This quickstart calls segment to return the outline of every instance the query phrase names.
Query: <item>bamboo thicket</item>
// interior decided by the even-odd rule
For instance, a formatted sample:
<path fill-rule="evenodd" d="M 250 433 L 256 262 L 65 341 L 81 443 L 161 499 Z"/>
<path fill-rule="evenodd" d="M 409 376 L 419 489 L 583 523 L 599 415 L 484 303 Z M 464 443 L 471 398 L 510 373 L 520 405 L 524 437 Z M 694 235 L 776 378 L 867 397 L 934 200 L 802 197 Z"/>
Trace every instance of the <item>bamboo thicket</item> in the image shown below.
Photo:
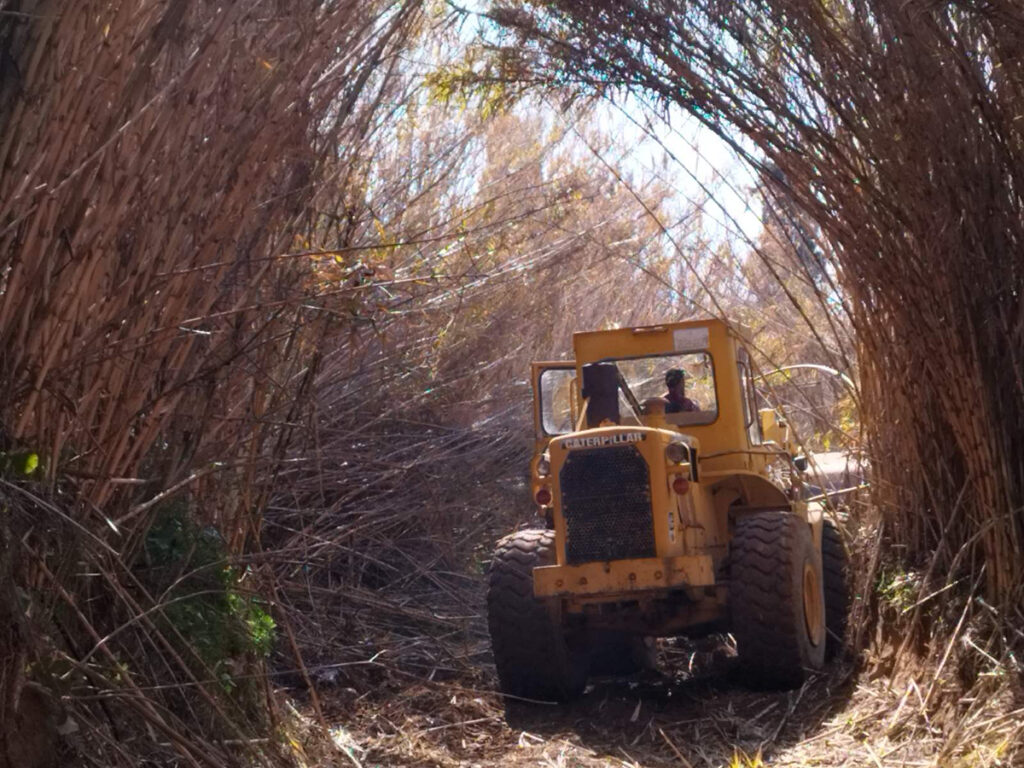
<path fill-rule="evenodd" d="M 308 206 L 327 159 L 333 167 L 358 152 L 398 51 L 423 22 L 418 2 L 331 1 L 308 4 L 257 2 L 4 0 L 0 5 L 0 276 L 0 381 L 5 395 L 0 411 L 5 471 L 30 482 L 4 482 L 4 581 L 22 591 L 3 593 L 20 619 L 4 639 L 2 711 L 16 709 L 26 672 L 55 692 L 68 685 L 79 700 L 100 699 L 104 709 L 79 711 L 93 755 L 104 764 L 135 760 L 118 744 L 138 722 L 156 737 L 146 749 L 174 751 L 188 765 L 227 765 L 240 758 L 189 733 L 226 734 L 267 758 L 275 752 L 248 740 L 247 722 L 262 720 L 258 704 L 225 694 L 232 686 L 168 617 L 175 604 L 196 613 L 209 605 L 173 595 L 177 583 L 219 594 L 218 556 L 237 557 L 258 547 L 261 507 L 316 365 L 316 341 L 324 331 L 321 316 L 307 304 L 312 285 L 308 260 L 285 256 L 309 227 Z M 216 553 L 200 575 L 161 571 L 168 592 L 160 595 L 147 537 L 155 519 L 189 495 L 204 501 L 187 515 L 195 531 L 219 530 L 186 540 Z M 259 669 L 238 657 L 240 680 Z M 175 531 L 164 529 L 167 546 L 178 547 Z"/>
<path fill-rule="evenodd" d="M 635 3 L 549 3 L 530 12 L 517 5 L 496 3 L 493 16 L 509 30 L 504 53 L 530 74 L 554 63 L 565 73 L 559 82 L 610 95 L 631 88 L 688 110 L 770 176 L 831 247 L 826 272 L 842 290 L 822 289 L 821 298 L 832 305 L 843 302 L 858 340 L 864 424 L 872 458 L 875 498 L 883 512 L 889 553 L 910 567 L 980 582 L 988 600 L 1018 621 L 1024 586 L 1024 387 L 1022 271 L 1024 137 L 1018 117 L 1024 101 L 1024 17 L 1017 3 L 846 1 L 832 5 L 776 0 Z"/>

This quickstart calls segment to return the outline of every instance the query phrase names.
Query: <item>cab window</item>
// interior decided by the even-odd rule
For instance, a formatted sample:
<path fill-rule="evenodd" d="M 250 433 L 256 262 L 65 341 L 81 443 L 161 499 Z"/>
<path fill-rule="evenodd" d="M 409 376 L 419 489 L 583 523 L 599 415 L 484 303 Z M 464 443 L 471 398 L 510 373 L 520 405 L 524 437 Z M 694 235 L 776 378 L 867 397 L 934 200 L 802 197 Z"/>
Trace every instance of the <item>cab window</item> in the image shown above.
<path fill-rule="evenodd" d="M 740 385 L 744 423 L 748 436 L 751 445 L 761 445 L 763 441 L 760 420 L 757 416 L 756 401 L 747 353 L 741 347 L 737 362 Z"/>
<path fill-rule="evenodd" d="M 662 398 L 667 395 L 666 374 L 673 370 L 682 372 L 683 395 L 687 403 L 687 409 L 667 410 L 665 417 L 667 423 L 680 426 L 711 424 L 717 419 L 718 411 L 713 361 L 709 353 L 697 352 L 610 360 L 619 368 L 626 384 L 640 403 L 652 398 Z M 620 411 L 628 413 L 624 403 L 620 403 Z"/>
<path fill-rule="evenodd" d="M 541 427 L 544 433 L 549 436 L 564 434 L 573 430 L 572 413 L 572 388 L 576 369 L 545 369 L 540 373 L 539 384 Z"/>

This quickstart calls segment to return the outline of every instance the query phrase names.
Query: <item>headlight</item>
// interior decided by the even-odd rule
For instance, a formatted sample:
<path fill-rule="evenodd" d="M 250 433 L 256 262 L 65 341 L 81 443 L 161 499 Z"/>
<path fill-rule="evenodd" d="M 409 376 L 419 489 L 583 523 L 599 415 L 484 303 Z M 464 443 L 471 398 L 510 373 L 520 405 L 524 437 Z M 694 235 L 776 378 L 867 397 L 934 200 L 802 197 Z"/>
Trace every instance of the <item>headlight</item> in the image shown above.
<path fill-rule="evenodd" d="M 550 473 L 550 457 L 545 452 L 537 462 L 536 469 L 537 476 L 542 478 L 547 477 Z"/>
<path fill-rule="evenodd" d="M 689 448 L 684 443 L 678 442 L 670 442 L 666 448 L 665 452 L 666 458 L 669 462 L 677 464 L 689 461 Z"/>

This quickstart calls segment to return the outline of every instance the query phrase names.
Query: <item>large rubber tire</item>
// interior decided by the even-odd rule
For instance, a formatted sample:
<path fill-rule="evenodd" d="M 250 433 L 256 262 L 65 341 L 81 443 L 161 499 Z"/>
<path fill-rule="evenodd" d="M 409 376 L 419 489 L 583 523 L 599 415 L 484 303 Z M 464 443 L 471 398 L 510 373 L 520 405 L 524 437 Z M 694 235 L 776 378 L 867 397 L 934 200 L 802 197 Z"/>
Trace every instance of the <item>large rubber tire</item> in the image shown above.
<path fill-rule="evenodd" d="M 741 665 L 751 682 L 763 686 L 787 688 L 801 685 L 809 672 L 823 667 L 826 642 L 822 558 L 813 542 L 810 526 L 795 515 L 783 512 L 759 512 L 737 518 L 730 554 L 730 582 L 732 626 Z"/>
<path fill-rule="evenodd" d="M 534 567 L 554 564 L 554 532 L 547 530 L 522 530 L 499 540 L 490 568 L 487 598 L 489 628 L 494 660 L 502 693 L 520 698 L 564 702 L 577 697 L 584 691 L 587 675 L 587 652 L 581 641 L 568 637 L 561 624 L 557 609 L 534 597 L 532 572 Z"/>
<path fill-rule="evenodd" d="M 589 651 L 589 671 L 591 675 L 631 675 L 655 669 L 657 665 L 657 647 L 653 638 L 616 631 L 605 630 L 591 633 L 587 640 Z"/>
<path fill-rule="evenodd" d="M 826 658 L 831 659 L 837 657 L 844 647 L 849 608 L 848 562 L 847 555 L 840 532 L 833 521 L 824 519 L 822 535 L 822 549 L 823 577 L 825 600 L 825 618 L 827 634 L 826 649 Z"/>

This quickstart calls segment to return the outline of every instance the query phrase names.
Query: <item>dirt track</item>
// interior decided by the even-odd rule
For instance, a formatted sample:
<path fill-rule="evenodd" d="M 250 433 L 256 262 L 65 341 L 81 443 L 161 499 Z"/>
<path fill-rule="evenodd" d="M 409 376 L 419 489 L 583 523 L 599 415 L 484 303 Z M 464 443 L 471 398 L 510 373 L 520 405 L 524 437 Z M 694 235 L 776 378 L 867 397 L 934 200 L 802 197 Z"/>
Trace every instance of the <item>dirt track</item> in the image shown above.
<path fill-rule="evenodd" d="M 598 682 L 574 706 L 512 706 L 506 712 L 492 693 L 416 686 L 383 700 L 367 700 L 350 713 L 349 732 L 356 747 L 354 754 L 364 766 L 496 766 L 509 764 L 571 766 L 635 765 L 650 766 L 676 765 L 713 766 L 729 765 L 737 754 L 754 757 L 760 750 L 772 765 L 810 765 L 801 742 L 827 731 L 822 726 L 847 703 L 836 678 L 824 678 L 800 691 L 767 694 L 752 692 L 730 678 L 684 680 L 665 676 L 659 679 Z"/>
<path fill-rule="evenodd" d="M 348 655 L 341 675 L 317 677 L 325 715 L 344 754 L 309 756 L 308 766 L 400 766 L 467 768 L 478 766 L 691 766 L 695 768 L 783 766 L 1009 766 L 1000 760 L 1003 736 L 989 736 L 984 725 L 1020 706 L 1011 702 L 977 702 L 977 736 L 949 728 L 963 719 L 954 710 L 926 713 L 921 700 L 935 673 L 923 667 L 891 682 L 884 674 L 872 679 L 870 670 L 886 659 L 872 657 L 859 674 L 850 660 L 832 665 L 798 691 L 767 692 L 750 689 L 738 675 L 726 640 L 691 645 L 683 641 L 661 641 L 658 673 L 630 679 L 593 681 L 582 699 L 572 705 L 505 706 L 496 691 L 484 614 L 484 575 L 473 569 L 402 583 L 374 593 L 374 611 L 366 613 L 368 630 L 357 651 L 361 662 Z M 354 628 L 338 624 L 336 638 Z M 879 637 L 880 647 L 888 647 L 894 639 Z M 301 684 L 291 690 L 302 698 Z M 341 661 L 324 656 L 319 662 Z"/>
<path fill-rule="evenodd" d="M 799 690 L 784 692 L 765 692 L 748 689 L 732 670 L 731 660 L 717 660 L 690 677 L 688 670 L 692 651 L 668 645 L 661 653 L 664 671 L 644 678 L 598 681 L 572 706 L 541 705 L 504 707 L 491 688 L 491 671 L 483 667 L 468 680 L 412 682 L 405 688 L 392 674 L 378 689 L 359 694 L 353 691 L 325 696 L 328 719 L 336 725 L 335 741 L 348 755 L 348 760 L 317 765 L 402 766 L 460 768 L 512 765 L 567 766 L 673 766 L 712 767 L 1001 765 L 997 760 L 978 759 L 986 753 L 982 748 L 961 763 L 941 754 L 943 735 L 922 719 L 909 694 L 913 687 L 889 689 L 885 682 L 856 682 L 850 663 L 837 664 Z"/>

